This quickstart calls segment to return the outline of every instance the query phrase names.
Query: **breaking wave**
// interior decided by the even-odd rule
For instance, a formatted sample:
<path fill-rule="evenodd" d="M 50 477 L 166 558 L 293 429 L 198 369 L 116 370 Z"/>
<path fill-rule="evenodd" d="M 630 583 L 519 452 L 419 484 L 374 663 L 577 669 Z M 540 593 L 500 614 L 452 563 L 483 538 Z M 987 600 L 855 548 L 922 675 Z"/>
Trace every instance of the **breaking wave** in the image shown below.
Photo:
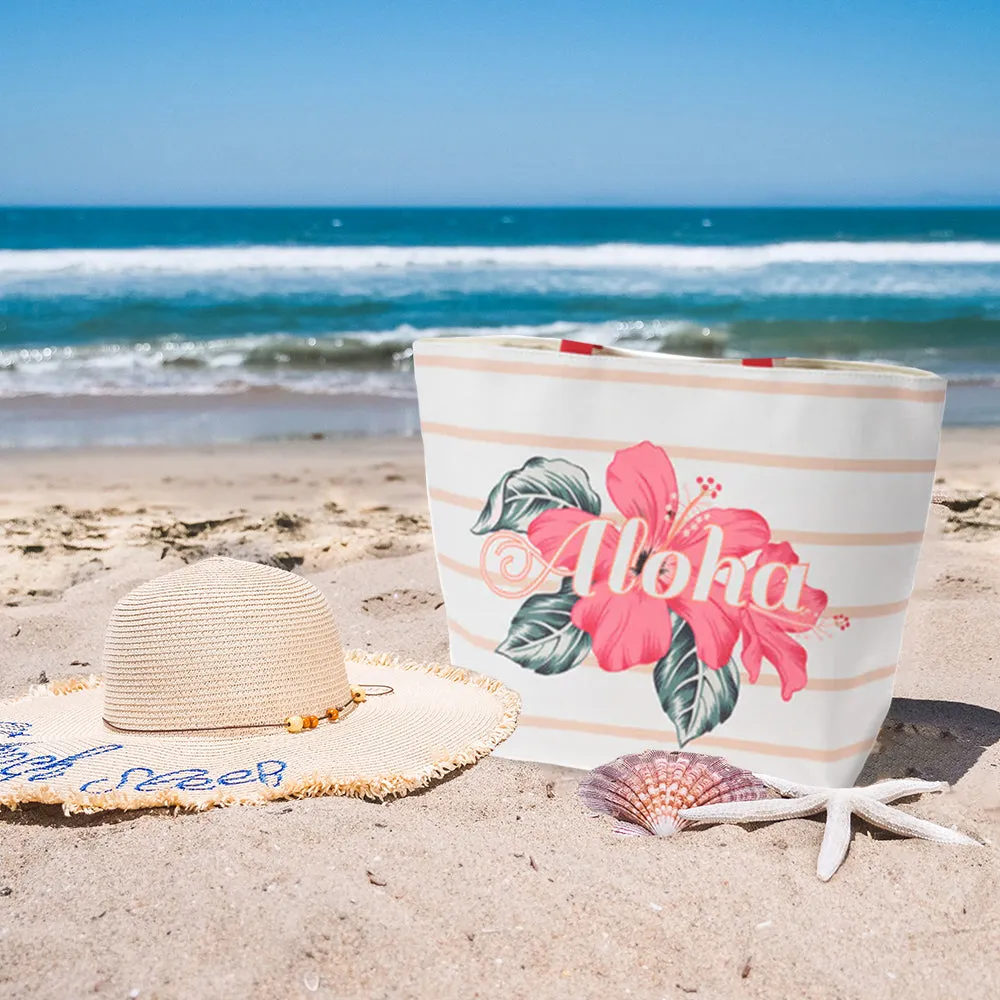
<path fill-rule="evenodd" d="M 622 243 L 581 246 L 344 246 L 308 247 L 275 245 L 186 248 L 0 250 L 0 278 L 64 275 L 207 275 L 242 271 L 327 272 L 406 268 L 453 269 L 482 267 L 585 270 L 616 268 L 742 270 L 789 264 L 1000 264 L 1000 243 L 980 241 L 950 242 L 789 242 L 750 246 L 698 246 Z"/>

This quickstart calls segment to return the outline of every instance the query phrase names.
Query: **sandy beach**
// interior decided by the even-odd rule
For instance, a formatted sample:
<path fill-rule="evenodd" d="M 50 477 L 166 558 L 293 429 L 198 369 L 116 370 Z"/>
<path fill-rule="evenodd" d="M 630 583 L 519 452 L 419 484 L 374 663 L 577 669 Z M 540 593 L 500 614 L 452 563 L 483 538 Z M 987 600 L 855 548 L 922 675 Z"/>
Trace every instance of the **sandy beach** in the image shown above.
<path fill-rule="evenodd" d="M 1000 996 L 1000 660 L 1000 429 L 946 430 L 937 478 L 949 505 L 932 511 L 889 721 L 861 780 L 910 775 L 954 782 L 953 792 L 904 804 L 911 813 L 969 832 L 986 846 L 963 850 L 873 833 L 857 822 L 847 863 L 828 885 L 814 876 L 822 820 L 684 832 L 671 840 L 617 838 L 605 818 L 591 818 L 576 799 L 578 772 L 490 758 L 422 793 L 384 804 L 329 798 L 176 815 L 167 811 L 65 818 L 57 807 L 31 806 L 0 816 L 0 997 L 433 997 L 956 998 Z M 37 681 L 99 670 L 104 623 L 115 601 L 139 582 L 203 556 L 221 554 L 276 563 L 312 579 L 332 601 L 348 644 L 444 661 L 449 653 L 426 506 L 420 441 L 413 438 L 321 439 L 189 448 L 4 451 L 0 461 L 0 695 L 13 697 Z"/>

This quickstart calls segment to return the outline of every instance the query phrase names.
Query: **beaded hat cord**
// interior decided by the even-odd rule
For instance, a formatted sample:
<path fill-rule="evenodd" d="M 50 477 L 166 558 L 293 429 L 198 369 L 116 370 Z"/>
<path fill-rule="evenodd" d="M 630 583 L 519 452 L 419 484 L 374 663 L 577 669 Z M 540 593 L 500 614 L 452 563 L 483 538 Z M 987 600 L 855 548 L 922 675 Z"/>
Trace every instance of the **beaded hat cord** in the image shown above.
<path fill-rule="evenodd" d="M 283 728 L 290 733 L 299 733 L 305 730 L 317 728 L 320 717 L 309 714 L 288 716 L 280 723 L 251 723 L 240 725 L 164 730 L 147 730 L 127 729 L 113 724 L 106 718 L 102 719 L 105 725 L 115 731 L 127 733 L 148 733 L 171 734 L 218 731 L 238 729 Z M 386 685 L 352 685 L 350 689 L 351 699 L 342 705 L 325 709 L 322 716 L 334 723 L 369 697 L 381 696 L 393 693 L 393 687 Z"/>

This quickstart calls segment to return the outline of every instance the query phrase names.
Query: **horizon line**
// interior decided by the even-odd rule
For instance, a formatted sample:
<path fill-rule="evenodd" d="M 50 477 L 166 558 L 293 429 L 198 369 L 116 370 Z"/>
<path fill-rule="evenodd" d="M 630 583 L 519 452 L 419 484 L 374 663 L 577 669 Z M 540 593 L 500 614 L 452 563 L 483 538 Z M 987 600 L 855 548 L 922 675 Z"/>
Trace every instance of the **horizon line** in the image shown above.
<path fill-rule="evenodd" d="M 884 203 L 777 203 L 773 202 L 721 203 L 611 203 L 603 204 L 570 202 L 506 204 L 502 203 L 462 204 L 436 203 L 337 204 L 329 203 L 138 203 L 0 203 L 0 211 L 115 210 L 194 210 L 245 211 L 249 210 L 350 211 L 536 211 L 559 210 L 588 211 L 736 211 L 760 210 L 781 211 L 971 211 L 1000 210 L 1000 198 L 989 202 L 923 203 L 888 202 Z"/>

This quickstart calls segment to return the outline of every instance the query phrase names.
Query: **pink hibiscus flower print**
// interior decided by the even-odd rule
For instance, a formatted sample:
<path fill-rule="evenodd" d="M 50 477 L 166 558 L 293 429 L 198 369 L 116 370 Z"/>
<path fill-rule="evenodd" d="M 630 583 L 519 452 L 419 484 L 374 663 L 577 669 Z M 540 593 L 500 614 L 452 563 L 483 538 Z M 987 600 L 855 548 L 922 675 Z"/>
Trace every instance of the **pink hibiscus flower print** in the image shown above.
<path fill-rule="evenodd" d="M 803 584 L 798 611 L 792 611 L 785 607 L 762 608 L 749 599 L 741 610 L 740 625 L 743 639 L 742 662 L 752 684 L 757 681 L 764 658 L 775 667 L 780 677 L 782 699 L 787 701 L 807 684 L 807 652 L 793 636 L 813 630 L 827 607 L 828 599 L 825 591 Z M 799 564 L 799 557 L 790 544 L 769 544 L 763 548 L 757 562 L 758 566 L 774 563 L 790 566 Z M 774 573 L 769 580 L 766 598 L 767 604 L 778 604 L 784 594 L 785 580 L 782 573 Z"/>
<path fill-rule="evenodd" d="M 702 486 L 697 496 L 681 509 L 675 470 L 664 450 L 648 442 L 617 452 L 606 473 L 607 492 L 624 519 L 641 518 L 648 530 L 626 571 L 624 593 L 612 589 L 608 584 L 622 531 L 610 522 L 605 529 L 597 559 L 590 594 L 577 600 L 572 609 L 572 624 L 591 635 L 592 650 L 601 668 L 618 672 L 637 665 L 657 662 L 669 651 L 672 639 L 671 611 L 686 620 L 694 632 L 698 657 L 708 668 L 719 669 L 729 662 L 740 633 L 742 609 L 725 603 L 722 583 L 713 582 L 705 600 L 692 599 L 690 586 L 683 587 L 676 596 L 651 596 L 639 583 L 646 561 L 654 554 L 665 553 L 657 577 L 657 594 L 667 592 L 677 570 L 683 556 L 691 566 L 691 581 L 695 579 L 705 554 L 710 526 L 722 529 L 723 544 L 717 558 L 743 557 L 766 546 L 771 532 L 765 519 L 751 510 L 705 507 L 709 495 L 718 495 L 716 486 Z M 527 532 L 530 542 L 547 561 L 558 559 L 561 573 L 574 574 L 585 534 L 580 528 L 599 517 L 576 508 L 546 510 L 531 522 Z"/>

